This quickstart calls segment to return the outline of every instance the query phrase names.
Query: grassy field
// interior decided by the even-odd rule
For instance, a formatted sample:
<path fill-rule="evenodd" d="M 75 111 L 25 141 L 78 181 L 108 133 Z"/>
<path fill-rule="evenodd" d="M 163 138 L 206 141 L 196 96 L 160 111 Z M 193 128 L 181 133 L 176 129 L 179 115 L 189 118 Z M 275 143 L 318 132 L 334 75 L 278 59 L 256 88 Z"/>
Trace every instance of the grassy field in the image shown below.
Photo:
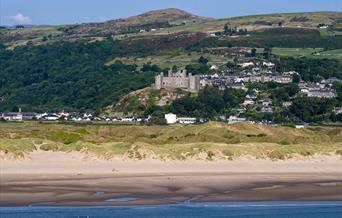
<path fill-rule="evenodd" d="M 342 59 L 342 49 L 338 49 L 334 50 L 330 50 L 322 52 L 320 52 L 320 55 L 315 55 L 312 57 L 319 58 L 325 58 L 338 59 Z"/>
<path fill-rule="evenodd" d="M 14 155 L 19 157 L 37 149 L 52 151 L 63 151 L 67 152 L 74 151 L 90 152 L 96 155 L 109 158 L 115 155 L 120 155 L 136 159 L 143 159 L 151 156 L 162 159 L 172 159 L 203 158 L 208 160 L 217 159 L 233 159 L 240 156 L 249 155 L 259 158 L 284 159 L 298 155 L 307 156 L 318 154 L 328 154 L 333 153 L 342 154 L 342 128 L 314 127 L 303 129 L 299 129 L 243 123 L 232 125 L 225 125 L 218 123 L 212 123 L 188 126 L 156 126 L 122 125 L 43 124 L 36 122 L 26 122 L 22 123 L 0 123 L 0 151 Z"/>
<path fill-rule="evenodd" d="M 284 48 L 274 47 L 276 48 L 272 48 L 272 52 L 274 55 L 281 56 L 300 57 L 320 58 L 340 59 L 342 59 L 342 49 L 329 50 L 325 51 L 324 52 L 322 48 Z M 258 54 L 262 54 L 263 52 L 263 48 L 257 48 L 257 52 Z M 313 54 L 316 52 L 320 54 L 318 55 Z"/>
<path fill-rule="evenodd" d="M 319 52 L 323 49 L 321 48 L 282 48 L 274 47 L 276 48 L 272 48 L 272 52 L 274 55 L 281 56 L 289 56 L 293 57 L 308 56 L 312 55 L 315 52 Z M 261 54 L 263 53 L 263 49 L 258 47 L 257 52 Z"/>
<path fill-rule="evenodd" d="M 209 59 L 208 65 L 216 65 L 218 66 L 226 64 L 229 59 L 219 56 L 211 54 L 202 54 L 198 52 L 186 52 L 179 50 L 175 50 L 173 51 L 163 52 L 153 56 L 139 57 L 128 57 L 114 58 L 106 64 L 110 65 L 114 63 L 119 60 L 127 64 L 136 64 L 140 68 L 146 63 L 155 64 L 162 68 L 171 68 L 175 65 L 179 67 L 184 67 L 189 64 L 199 63 L 197 62 L 201 55 Z"/>
<path fill-rule="evenodd" d="M 331 24 L 342 17 L 339 13 L 321 12 L 310 12 L 308 13 L 289 13 L 269 14 L 259 15 L 245 16 L 222 19 L 213 20 L 201 23 L 191 24 L 183 26 L 179 26 L 161 30 L 154 32 L 143 33 L 143 35 L 160 34 L 166 34 L 180 32 L 184 31 L 205 32 L 210 32 L 223 31 L 223 28 L 226 23 L 239 28 L 245 28 L 249 31 L 254 31 L 258 30 L 271 28 L 278 25 L 282 21 L 282 25 L 286 27 L 293 27 L 295 28 L 302 27 L 315 29 L 318 24 L 322 23 Z"/>

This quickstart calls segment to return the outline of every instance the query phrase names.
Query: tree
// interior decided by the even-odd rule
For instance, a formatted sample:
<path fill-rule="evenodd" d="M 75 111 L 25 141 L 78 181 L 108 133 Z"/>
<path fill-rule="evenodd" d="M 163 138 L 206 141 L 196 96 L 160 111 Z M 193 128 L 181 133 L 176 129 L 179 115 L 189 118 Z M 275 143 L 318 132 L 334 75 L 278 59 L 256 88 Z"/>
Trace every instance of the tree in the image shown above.
<path fill-rule="evenodd" d="M 177 72 L 178 71 L 178 67 L 175 65 L 173 65 L 172 70 L 172 72 Z"/>
<path fill-rule="evenodd" d="M 301 79 L 299 74 L 295 73 L 293 76 L 293 83 L 299 83 Z"/>
<path fill-rule="evenodd" d="M 223 110 L 224 106 L 224 102 L 221 94 L 218 88 L 212 87 L 208 87 L 208 86 L 199 92 L 199 94 L 197 100 L 199 108 L 203 111 L 206 116 L 208 116 L 204 118 L 215 116 L 218 113 Z"/>
<path fill-rule="evenodd" d="M 193 112 L 195 111 L 197 107 L 195 99 L 189 96 L 184 96 L 184 97 L 174 100 L 170 106 L 170 110 L 171 112 L 179 115 L 192 116 L 193 116 Z"/>
<path fill-rule="evenodd" d="M 223 97 L 224 102 L 226 107 L 231 108 L 233 108 L 239 106 L 239 104 L 243 102 L 246 95 L 245 91 L 236 89 L 228 88 L 224 90 Z"/>
<path fill-rule="evenodd" d="M 230 33 L 230 28 L 227 23 L 224 25 L 224 34 L 229 35 Z"/>
<path fill-rule="evenodd" d="M 231 69 L 235 69 L 237 66 L 235 62 L 232 62 L 230 61 L 226 63 L 227 68 Z"/>
<path fill-rule="evenodd" d="M 265 47 L 263 53 L 263 55 L 264 59 L 269 60 L 270 60 L 272 51 L 273 50 L 269 47 Z"/>
<path fill-rule="evenodd" d="M 197 74 L 206 74 L 208 73 L 210 68 L 209 67 L 208 65 L 198 64 L 190 64 L 185 67 L 185 69 L 186 69 L 188 73 Z"/>
<path fill-rule="evenodd" d="M 208 59 L 202 56 L 200 56 L 199 60 L 198 58 L 198 63 L 205 65 L 208 63 Z"/>
<path fill-rule="evenodd" d="M 252 48 L 254 49 L 251 49 L 251 57 L 256 57 L 257 53 L 257 52 L 256 48 Z"/>

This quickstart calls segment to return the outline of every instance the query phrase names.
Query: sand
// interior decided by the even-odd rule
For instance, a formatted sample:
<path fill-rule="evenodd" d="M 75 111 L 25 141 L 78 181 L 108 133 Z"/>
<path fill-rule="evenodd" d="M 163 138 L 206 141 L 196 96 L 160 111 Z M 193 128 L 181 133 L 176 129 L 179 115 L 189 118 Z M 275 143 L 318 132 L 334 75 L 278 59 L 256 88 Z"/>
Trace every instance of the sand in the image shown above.
<path fill-rule="evenodd" d="M 250 201 L 273 200 L 342 200 L 342 161 L 340 156 L 332 155 L 328 156 L 320 155 L 305 158 L 299 157 L 283 161 L 257 160 L 251 157 L 242 157 L 232 161 L 226 160 L 206 161 L 200 160 L 172 161 L 163 161 L 151 159 L 136 161 L 117 157 L 110 159 L 102 159 L 91 155 L 78 152 L 65 153 L 59 152 L 34 151 L 22 159 L 15 159 L 3 154 L 0 157 L 0 205 L 120 205 L 159 204 L 202 201 Z"/>

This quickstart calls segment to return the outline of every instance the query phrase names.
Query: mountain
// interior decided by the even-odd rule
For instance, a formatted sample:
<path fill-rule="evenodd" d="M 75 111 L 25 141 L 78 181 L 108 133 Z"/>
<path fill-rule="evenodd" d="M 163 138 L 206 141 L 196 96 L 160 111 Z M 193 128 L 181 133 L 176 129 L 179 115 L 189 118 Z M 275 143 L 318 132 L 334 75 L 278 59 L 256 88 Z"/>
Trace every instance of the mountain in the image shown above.
<path fill-rule="evenodd" d="M 341 35 L 342 23 L 342 13 L 334 12 L 314 12 L 292 13 L 257 15 L 245 16 L 222 19 L 215 19 L 194 15 L 179 9 L 171 8 L 170 9 L 156 10 L 123 19 L 119 19 L 96 23 L 87 23 L 74 25 L 52 26 L 37 26 L 29 28 L 19 29 L 0 29 L 0 42 L 13 46 L 22 45 L 30 41 L 36 44 L 59 41 L 74 41 L 80 39 L 90 41 L 103 39 L 104 37 L 113 36 L 118 39 L 136 37 L 145 37 L 167 35 L 174 33 L 189 32 L 199 32 L 208 34 L 223 30 L 224 25 L 228 24 L 239 29 L 246 29 L 249 31 L 257 31 L 276 28 L 280 25 L 288 28 L 311 29 L 317 29 L 317 25 L 323 23 L 333 27 L 333 34 Z"/>
<path fill-rule="evenodd" d="M 189 24 L 202 23 L 212 19 L 193 15 L 191 14 L 179 9 L 172 8 L 169 9 L 150 11 L 139 15 L 130 17 L 125 19 L 118 19 L 105 22 L 97 23 L 90 23 L 78 25 L 66 29 L 68 34 L 74 35 L 87 36 L 103 36 L 119 34 L 126 33 L 136 33 L 142 31 L 149 31 L 155 29 L 166 28 L 183 25 Z"/>

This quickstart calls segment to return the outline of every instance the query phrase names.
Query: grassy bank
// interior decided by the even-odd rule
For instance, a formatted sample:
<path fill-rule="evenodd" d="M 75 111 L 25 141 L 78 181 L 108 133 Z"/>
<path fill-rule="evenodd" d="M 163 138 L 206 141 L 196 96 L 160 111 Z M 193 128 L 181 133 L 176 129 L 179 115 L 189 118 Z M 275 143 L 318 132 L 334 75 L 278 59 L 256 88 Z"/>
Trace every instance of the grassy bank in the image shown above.
<path fill-rule="evenodd" d="M 23 123 L 0 123 L 0 151 L 20 157 L 28 153 L 38 149 L 49 151 L 63 151 L 67 152 L 76 151 L 88 152 L 103 157 L 109 158 L 115 155 L 121 155 L 129 158 L 140 159 L 151 157 L 163 159 L 177 159 L 198 158 L 210 160 L 215 159 L 231 159 L 245 155 L 249 155 L 259 158 L 284 159 L 298 155 L 307 156 L 318 154 L 328 154 L 333 153 L 342 154 L 342 128 L 318 127 L 299 129 L 243 123 L 232 125 L 225 125 L 217 123 L 210 123 L 201 125 L 185 126 L 172 126 L 106 125 L 56 124 L 43 124 L 36 122 L 25 122 Z"/>

